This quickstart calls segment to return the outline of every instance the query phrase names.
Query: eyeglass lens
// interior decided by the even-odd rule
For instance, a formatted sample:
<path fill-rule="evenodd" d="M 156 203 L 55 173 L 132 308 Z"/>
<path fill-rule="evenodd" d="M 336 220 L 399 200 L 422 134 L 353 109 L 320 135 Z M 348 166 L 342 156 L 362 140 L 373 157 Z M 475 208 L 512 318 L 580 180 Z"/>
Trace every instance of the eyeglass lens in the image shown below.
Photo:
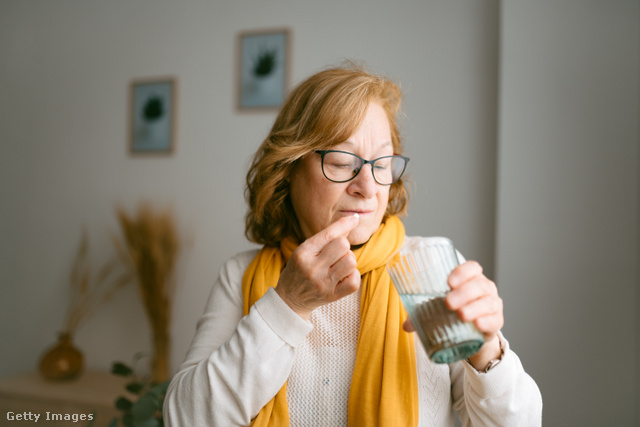
<path fill-rule="evenodd" d="M 326 151 L 323 157 L 323 172 L 328 179 L 338 182 L 345 182 L 354 178 L 363 166 L 364 162 L 361 158 L 351 153 L 335 151 Z M 372 166 L 372 170 L 374 178 L 380 185 L 389 185 L 395 182 L 403 174 L 406 164 L 406 158 L 399 156 L 386 156 L 374 160 Z"/>

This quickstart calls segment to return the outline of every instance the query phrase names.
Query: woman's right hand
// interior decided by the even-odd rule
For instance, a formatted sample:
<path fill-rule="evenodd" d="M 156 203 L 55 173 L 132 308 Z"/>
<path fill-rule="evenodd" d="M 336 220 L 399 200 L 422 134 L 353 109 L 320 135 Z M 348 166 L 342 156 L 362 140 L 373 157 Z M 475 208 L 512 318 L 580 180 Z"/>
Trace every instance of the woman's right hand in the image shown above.
<path fill-rule="evenodd" d="M 312 311 L 321 306 L 337 300 L 358 290 L 361 282 L 360 274 L 356 267 L 356 259 L 351 249 L 347 236 L 352 229 L 356 227 L 359 221 L 356 215 L 342 218 L 333 223 L 323 230 L 306 240 L 296 248 L 282 272 L 275 290 L 284 301 L 298 314 L 308 321 Z"/>

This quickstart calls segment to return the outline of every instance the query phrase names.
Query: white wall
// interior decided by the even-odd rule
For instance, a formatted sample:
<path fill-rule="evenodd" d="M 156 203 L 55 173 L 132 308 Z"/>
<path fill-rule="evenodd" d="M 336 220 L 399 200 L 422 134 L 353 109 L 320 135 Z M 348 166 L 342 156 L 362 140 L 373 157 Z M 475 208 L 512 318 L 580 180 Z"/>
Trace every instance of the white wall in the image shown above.
<path fill-rule="evenodd" d="M 638 47 L 640 43 L 638 1 L 502 2 L 495 1 L 400 0 L 299 2 L 293 0 L 253 1 L 141 1 L 79 2 L 68 0 L 5 0 L 0 3 L 0 277 L 0 376 L 34 369 L 43 350 L 52 343 L 64 317 L 68 276 L 83 224 L 89 228 L 95 264 L 102 262 L 112 250 L 108 234 L 117 230 L 114 209 L 117 203 L 131 210 L 142 199 L 173 207 L 190 242 L 180 266 L 180 285 L 175 300 L 173 368 L 177 368 L 187 348 L 212 283 L 223 260 L 250 245 L 243 238 L 243 180 L 249 158 L 269 129 L 275 113 L 238 113 L 234 108 L 235 38 L 240 31 L 288 26 L 293 34 L 293 83 L 344 57 L 365 61 L 371 69 L 400 81 L 406 93 L 404 132 L 414 186 L 411 212 L 405 223 L 410 234 L 451 236 L 465 256 L 479 260 L 497 281 L 506 303 L 506 335 L 543 391 L 546 425 L 630 425 L 633 403 L 633 365 L 639 328 L 615 329 L 610 325 L 632 325 L 639 304 L 634 260 L 638 260 Z M 126 143 L 127 89 L 132 78 L 171 74 L 179 79 L 177 152 L 169 158 L 130 158 Z M 149 330 L 133 288 L 121 293 L 80 330 L 76 340 L 92 369 L 107 370 L 113 360 L 130 360 L 135 352 L 149 348 Z M 601 258 L 601 246 L 611 252 Z"/>
<path fill-rule="evenodd" d="M 638 309 L 638 200 L 640 40 L 640 3 L 636 1 L 549 1 L 503 3 L 502 13 L 498 205 L 496 273 L 505 303 L 506 333 L 542 389 L 545 426 L 631 426 L 639 423 L 637 392 L 640 334 L 636 316 Z"/>
<path fill-rule="evenodd" d="M 104 261 L 112 249 L 108 233 L 118 231 L 113 208 L 119 203 L 131 211 L 141 199 L 173 206 L 191 243 L 180 267 L 180 285 L 175 301 L 173 369 L 183 358 L 212 283 L 222 262 L 234 253 L 250 246 L 243 237 L 243 183 L 249 158 L 269 129 L 275 113 L 238 113 L 234 107 L 235 38 L 240 31 L 288 26 L 293 34 L 293 83 L 326 66 L 350 58 L 366 62 L 372 71 L 383 73 L 399 81 L 406 92 L 406 118 L 402 124 L 415 185 L 411 215 L 406 222 L 409 233 L 450 235 L 468 257 L 479 259 L 492 273 L 494 228 L 498 2 L 407 1 L 301 2 L 290 0 L 264 1 L 125 1 L 95 2 L 16 0 L 0 2 L 0 118 L 2 211 L 0 329 L 0 376 L 33 369 L 42 351 L 53 342 L 64 318 L 69 273 L 83 224 L 89 229 L 95 265 Z M 131 78 L 175 74 L 179 82 L 177 152 L 169 158 L 131 158 L 126 144 L 127 92 Z M 81 329 L 76 339 L 91 369 L 108 369 L 113 360 L 130 360 L 134 353 L 150 347 L 147 325 L 133 288 L 120 294 Z"/>

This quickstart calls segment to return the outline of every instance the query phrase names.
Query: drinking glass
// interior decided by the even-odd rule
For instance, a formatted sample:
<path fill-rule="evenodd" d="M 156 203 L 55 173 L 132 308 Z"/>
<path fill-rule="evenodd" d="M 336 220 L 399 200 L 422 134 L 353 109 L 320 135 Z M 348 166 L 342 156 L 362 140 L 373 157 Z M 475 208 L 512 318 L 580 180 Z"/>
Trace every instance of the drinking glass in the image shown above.
<path fill-rule="evenodd" d="M 413 237 L 407 238 L 402 248 L 394 254 L 387 264 L 387 269 L 429 358 L 436 363 L 450 363 L 467 358 L 477 352 L 484 343 L 483 335 L 472 322 L 463 322 L 455 311 L 451 311 L 446 307 L 444 299 L 450 288 L 448 284 L 448 276 L 459 263 L 455 247 L 449 239 L 441 237 Z"/>

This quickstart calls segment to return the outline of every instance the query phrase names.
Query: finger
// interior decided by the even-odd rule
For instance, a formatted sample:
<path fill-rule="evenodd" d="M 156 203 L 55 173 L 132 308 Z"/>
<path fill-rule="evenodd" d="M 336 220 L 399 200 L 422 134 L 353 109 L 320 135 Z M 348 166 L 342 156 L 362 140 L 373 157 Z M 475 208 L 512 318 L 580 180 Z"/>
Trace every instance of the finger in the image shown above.
<path fill-rule="evenodd" d="M 331 266 L 346 254 L 351 251 L 351 246 L 349 242 L 347 237 L 343 236 L 338 236 L 338 237 L 329 242 L 322 248 L 318 254 L 329 262 L 327 268 Z"/>
<path fill-rule="evenodd" d="M 487 297 L 476 300 L 464 306 L 457 310 L 460 317 L 463 321 L 474 321 L 479 318 L 489 316 L 498 315 L 502 318 L 502 308 L 503 304 L 501 298 L 496 296 L 494 297 Z"/>
<path fill-rule="evenodd" d="M 446 296 L 446 303 L 449 309 L 456 310 L 470 303 L 475 300 L 488 296 L 497 296 L 497 289 L 494 283 L 482 275 L 474 277 L 448 293 Z"/>
<path fill-rule="evenodd" d="M 347 249 L 338 260 L 333 263 L 329 268 L 328 274 L 334 284 L 342 280 L 351 274 L 356 270 L 357 262 L 356 258 L 354 254 L 351 250 Z M 342 238 L 345 240 L 347 238 Z"/>
<path fill-rule="evenodd" d="M 334 296 L 336 300 L 351 294 L 359 289 L 361 282 L 361 275 L 357 269 L 352 271 L 349 275 L 345 277 L 335 286 L 334 291 Z"/>
<path fill-rule="evenodd" d="M 303 271 L 306 277 L 324 280 L 329 278 L 329 268 L 351 250 L 351 246 L 348 240 L 345 236 L 339 236 L 320 247 L 316 245 L 318 241 L 313 240 L 320 235 L 316 235 L 301 244 L 292 254 L 287 264 L 290 266 L 297 266 L 299 270 Z"/>
<path fill-rule="evenodd" d="M 415 330 L 415 329 L 410 318 L 407 318 L 403 324 L 403 330 L 407 332 L 414 332 Z"/>
<path fill-rule="evenodd" d="M 500 315 L 494 314 L 494 315 L 479 317 L 474 322 L 479 331 L 486 335 L 494 334 L 501 330 L 504 325 L 504 317 Z"/>
<path fill-rule="evenodd" d="M 327 280 L 333 286 L 340 280 L 349 274 L 355 267 L 356 263 L 355 256 L 351 250 L 350 243 L 346 237 L 340 236 L 330 242 L 318 252 L 312 251 L 306 251 L 307 258 L 306 261 L 309 271 L 311 277 L 321 280 Z M 353 263 L 350 269 L 349 266 L 352 260 Z"/>
<path fill-rule="evenodd" d="M 455 289 L 471 279 L 476 276 L 482 275 L 483 271 L 482 266 L 478 262 L 474 261 L 468 261 L 453 269 L 449 276 L 448 281 L 449 285 L 451 289 Z"/>
<path fill-rule="evenodd" d="M 330 225 L 315 235 L 306 240 L 304 244 L 313 250 L 319 252 L 330 242 L 339 237 L 348 235 L 351 230 L 356 227 L 359 222 L 359 217 L 355 215 L 349 215 L 349 216 L 341 218 Z"/>

